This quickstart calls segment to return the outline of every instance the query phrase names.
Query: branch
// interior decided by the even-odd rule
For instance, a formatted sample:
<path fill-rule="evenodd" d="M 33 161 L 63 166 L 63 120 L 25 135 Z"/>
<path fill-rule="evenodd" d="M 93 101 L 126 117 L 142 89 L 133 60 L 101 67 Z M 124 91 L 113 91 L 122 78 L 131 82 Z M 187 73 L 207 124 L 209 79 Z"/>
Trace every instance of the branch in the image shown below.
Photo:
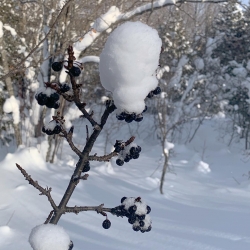
<path fill-rule="evenodd" d="M 71 148 L 79 157 L 83 157 L 83 156 L 81 152 L 74 144 L 72 140 L 73 133 L 74 129 L 74 126 L 72 126 L 67 134 L 67 131 L 62 128 L 61 134 L 62 132 L 65 139 L 66 139 L 68 143 Z"/>
<path fill-rule="evenodd" d="M 78 214 L 79 212 L 86 211 L 96 211 L 98 213 L 104 214 L 102 213 L 106 212 L 110 212 L 111 214 L 111 208 L 104 208 L 103 205 L 105 204 L 102 204 L 98 206 L 83 206 L 67 207 L 65 208 L 65 212 L 69 213 L 73 213 Z"/>
<path fill-rule="evenodd" d="M 45 222 L 44 223 L 44 224 L 48 224 L 54 212 L 54 210 L 52 210 L 48 216 Z"/>
<path fill-rule="evenodd" d="M 81 103 L 79 96 L 80 96 L 80 89 L 77 84 L 75 80 L 75 77 L 70 74 L 70 78 L 74 95 L 74 101 L 79 110 L 81 111 L 86 119 L 88 119 L 88 120 L 96 130 L 100 130 L 100 126 L 97 123 L 92 117 L 86 110 L 85 108 L 86 104 L 85 103 Z"/>
<path fill-rule="evenodd" d="M 89 161 L 97 161 L 102 162 L 104 161 L 109 162 L 111 158 L 112 158 L 118 154 L 117 152 L 111 152 L 110 154 L 102 156 L 97 156 L 96 154 L 91 156 L 89 156 Z"/>
<path fill-rule="evenodd" d="M 38 182 L 33 180 L 29 174 L 28 176 L 28 174 L 21 166 L 16 163 L 17 168 L 19 169 L 25 178 L 27 181 L 28 179 L 29 184 L 33 186 L 41 192 L 42 193 L 39 195 L 43 195 L 47 196 L 48 199 L 53 209 L 56 211 L 58 210 L 58 208 L 55 203 L 53 199 L 52 198 L 50 193 L 52 189 L 47 187 L 48 188 L 44 188 L 39 185 Z"/>

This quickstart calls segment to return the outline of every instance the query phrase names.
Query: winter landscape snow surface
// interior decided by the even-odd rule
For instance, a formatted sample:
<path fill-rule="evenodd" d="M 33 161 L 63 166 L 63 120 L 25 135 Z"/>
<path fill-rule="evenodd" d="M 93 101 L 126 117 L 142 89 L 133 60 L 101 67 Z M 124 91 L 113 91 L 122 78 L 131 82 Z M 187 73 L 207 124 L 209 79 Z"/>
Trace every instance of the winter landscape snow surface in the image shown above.
<path fill-rule="evenodd" d="M 74 193 L 69 205 L 87 205 L 94 206 L 104 203 L 106 207 L 114 207 L 120 204 L 120 200 L 123 196 L 132 197 L 141 196 L 146 203 L 151 206 L 152 231 L 146 233 L 134 232 L 126 218 L 115 217 L 110 214 L 108 216 L 111 222 L 111 228 L 107 230 L 102 228 L 102 221 L 106 218 L 94 212 L 84 212 L 77 215 L 73 214 L 64 215 L 59 223 L 69 235 L 74 244 L 74 249 L 78 250 L 89 249 L 151 249 L 186 250 L 248 250 L 250 246 L 250 228 L 249 224 L 250 206 L 250 182 L 248 178 L 249 164 L 248 156 L 242 153 L 242 146 L 239 142 L 227 147 L 226 142 L 219 137 L 218 124 L 225 122 L 222 118 L 215 120 L 206 120 L 191 143 L 181 145 L 175 144 L 174 151 L 171 156 L 170 165 L 171 172 L 167 173 L 164 189 L 164 195 L 159 194 L 159 180 L 161 173 L 161 149 L 156 139 L 145 135 L 149 132 L 144 128 L 141 137 L 137 136 L 136 143 L 142 146 L 142 151 L 139 159 L 129 162 L 121 167 L 117 166 L 113 160 L 109 163 L 92 163 L 89 179 L 80 183 Z M 19 163 L 28 173 L 44 187 L 52 187 L 52 195 L 55 201 L 59 202 L 70 178 L 77 159 L 65 142 L 61 154 L 57 158 L 55 164 L 45 163 L 43 156 L 43 144 L 28 148 L 22 147 L 16 150 L 10 147 L 1 146 L 0 205 L 0 249 L 4 250 L 31 249 L 28 240 L 32 228 L 43 223 L 51 210 L 50 204 L 45 196 L 39 196 L 39 191 L 30 186 L 16 167 L 14 163 Z M 84 144 L 85 136 L 83 122 L 76 122 L 74 140 L 79 146 Z M 93 149 L 93 153 L 103 154 L 105 131 Z M 128 129 L 126 125 L 120 131 L 112 136 L 125 139 Z M 145 117 L 144 126 L 150 118 Z"/>

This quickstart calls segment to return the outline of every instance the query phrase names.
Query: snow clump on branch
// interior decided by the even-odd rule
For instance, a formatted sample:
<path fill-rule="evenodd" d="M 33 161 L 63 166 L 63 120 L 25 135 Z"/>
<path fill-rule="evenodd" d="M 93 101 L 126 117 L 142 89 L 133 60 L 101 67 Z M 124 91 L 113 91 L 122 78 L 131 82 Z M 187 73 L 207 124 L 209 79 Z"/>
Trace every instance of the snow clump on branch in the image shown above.
<path fill-rule="evenodd" d="M 112 92 L 114 103 L 118 109 L 118 112 L 125 112 L 138 114 L 142 113 L 145 108 L 144 100 L 150 92 L 157 87 L 158 83 L 155 72 L 158 66 L 162 42 L 156 30 L 138 21 L 139 22 L 126 22 L 114 30 L 108 38 L 104 48 L 100 56 L 100 62 L 99 66 L 101 83 L 105 89 Z"/>
<path fill-rule="evenodd" d="M 29 239 L 30 244 L 33 249 L 34 250 L 68 250 L 71 243 L 69 235 L 68 235 L 62 227 L 57 225 L 51 224 L 43 224 L 33 228 L 30 234 Z"/>

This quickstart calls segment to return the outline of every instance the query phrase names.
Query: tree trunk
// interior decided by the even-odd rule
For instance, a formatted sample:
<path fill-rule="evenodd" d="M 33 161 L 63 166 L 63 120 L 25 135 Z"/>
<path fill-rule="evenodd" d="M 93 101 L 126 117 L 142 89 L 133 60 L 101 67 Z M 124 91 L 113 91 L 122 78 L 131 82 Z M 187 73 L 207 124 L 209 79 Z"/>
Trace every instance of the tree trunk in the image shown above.
<path fill-rule="evenodd" d="M 168 154 L 165 152 L 163 152 L 165 160 L 164 158 L 164 164 L 162 173 L 160 183 L 160 192 L 161 194 L 165 193 L 163 191 L 163 187 L 165 179 L 165 175 L 167 171 L 168 165 Z"/>

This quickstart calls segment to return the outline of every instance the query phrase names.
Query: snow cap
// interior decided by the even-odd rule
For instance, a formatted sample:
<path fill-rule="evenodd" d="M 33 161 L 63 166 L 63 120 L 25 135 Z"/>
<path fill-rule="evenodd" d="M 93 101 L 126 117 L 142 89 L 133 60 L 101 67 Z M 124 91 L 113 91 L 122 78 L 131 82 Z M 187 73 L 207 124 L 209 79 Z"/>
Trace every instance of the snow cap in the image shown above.
<path fill-rule="evenodd" d="M 144 110 L 145 106 L 144 100 L 150 91 L 154 90 L 157 87 L 158 83 L 155 73 L 159 63 L 159 58 L 162 42 L 156 30 L 138 21 L 136 22 L 126 22 L 114 30 L 108 38 L 104 48 L 100 56 L 100 62 L 99 66 L 101 83 L 105 89 L 113 93 L 114 102 L 119 111 L 133 112 L 139 114 Z"/>
<path fill-rule="evenodd" d="M 63 228 L 63 227 L 57 225 L 51 224 L 44 224 L 34 227 L 32 230 L 29 237 L 29 242 L 33 250 L 68 250 L 69 248 L 70 242 L 70 238 L 69 236 Z"/>

